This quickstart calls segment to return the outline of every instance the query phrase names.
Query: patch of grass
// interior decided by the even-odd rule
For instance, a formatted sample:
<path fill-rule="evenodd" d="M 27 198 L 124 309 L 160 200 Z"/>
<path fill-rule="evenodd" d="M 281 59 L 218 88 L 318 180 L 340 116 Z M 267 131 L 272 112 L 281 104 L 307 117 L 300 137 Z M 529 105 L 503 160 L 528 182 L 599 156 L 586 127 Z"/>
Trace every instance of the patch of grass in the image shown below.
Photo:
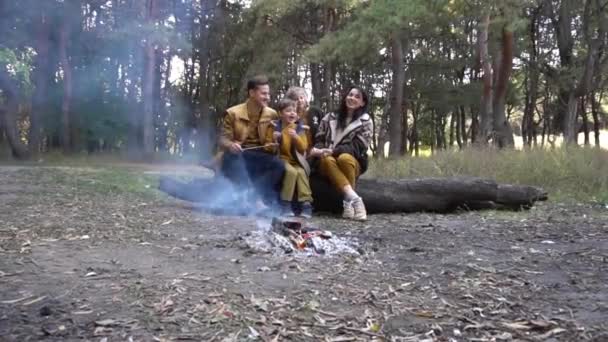
<path fill-rule="evenodd" d="M 42 168 L 47 172 L 51 172 L 53 180 L 59 183 L 73 187 L 80 192 L 93 193 L 102 195 L 123 194 L 133 194 L 145 198 L 159 198 L 159 193 L 155 189 L 158 182 L 158 176 L 135 171 L 120 167 L 90 168 L 66 167 L 59 167 L 55 168 Z"/>
<path fill-rule="evenodd" d="M 551 150 L 538 149 L 526 151 L 509 150 L 499 151 L 492 149 L 470 149 L 463 151 L 447 151 L 438 153 L 430 157 L 407 158 L 384 160 L 376 160 L 371 163 L 367 177 L 394 178 L 473 176 L 494 179 L 499 182 L 540 186 L 547 190 L 551 199 L 564 202 L 579 201 L 608 203 L 608 151 L 594 148 L 565 147 Z"/>

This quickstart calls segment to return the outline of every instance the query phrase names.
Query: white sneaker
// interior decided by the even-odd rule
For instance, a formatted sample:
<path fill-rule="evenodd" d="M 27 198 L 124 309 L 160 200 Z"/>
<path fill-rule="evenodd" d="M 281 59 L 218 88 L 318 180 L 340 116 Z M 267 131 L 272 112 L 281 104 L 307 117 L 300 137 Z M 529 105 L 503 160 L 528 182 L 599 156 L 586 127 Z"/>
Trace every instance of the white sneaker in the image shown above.
<path fill-rule="evenodd" d="M 351 202 L 352 207 L 354 211 L 353 219 L 359 221 L 363 221 L 367 220 L 367 215 L 365 206 L 363 201 L 361 197 L 358 197 Z"/>
<path fill-rule="evenodd" d="M 353 206 L 352 201 L 343 200 L 343 212 L 342 217 L 345 219 L 353 219 L 355 215 L 355 212 Z"/>

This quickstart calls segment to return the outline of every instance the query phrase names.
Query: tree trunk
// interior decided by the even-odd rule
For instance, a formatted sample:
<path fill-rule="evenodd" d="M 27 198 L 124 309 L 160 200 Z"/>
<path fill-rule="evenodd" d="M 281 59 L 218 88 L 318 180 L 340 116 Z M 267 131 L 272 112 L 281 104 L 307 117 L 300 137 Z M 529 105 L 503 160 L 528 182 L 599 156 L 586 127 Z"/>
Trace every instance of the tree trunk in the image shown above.
<path fill-rule="evenodd" d="M 319 64 L 315 63 L 310 64 L 311 77 L 312 95 L 313 99 L 312 100 L 312 104 L 317 107 L 321 108 L 322 104 L 322 100 L 321 100 L 323 96 L 322 91 L 321 73 Z"/>
<path fill-rule="evenodd" d="M 457 132 L 456 136 L 458 147 L 462 150 L 466 144 L 467 140 L 466 133 L 466 126 L 465 107 L 460 105 L 457 109 Z"/>
<path fill-rule="evenodd" d="M 577 144 L 577 136 L 578 131 L 577 126 L 578 108 L 578 104 L 579 100 L 576 96 L 574 91 L 571 91 L 568 96 L 567 106 L 566 111 L 564 117 L 564 144 Z"/>
<path fill-rule="evenodd" d="M 402 128 L 402 134 L 400 151 L 400 155 L 403 156 L 407 155 L 408 151 L 408 143 L 409 139 L 408 138 L 409 134 L 408 119 L 408 114 L 406 102 L 404 101 L 402 116 L 402 120 L 401 124 Z"/>
<path fill-rule="evenodd" d="M 476 143 L 482 146 L 486 146 L 491 136 L 493 124 L 492 121 L 493 117 L 492 112 L 492 73 L 490 59 L 488 52 L 488 42 L 490 19 L 490 15 L 486 14 L 484 17 L 480 26 L 478 44 L 479 54 L 479 58 L 483 73 L 482 79 L 483 87 L 479 116 L 479 128 L 476 139 Z"/>
<path fill-rule="evenodd" d="M 538 10 L 533 11 L 530 26 L 530 45 L 529 52 L 531 60 L 528 66 L 528 70 L 526 86 L 525 103 L 524 114 L 522 122 L 522 136 L 525 146 L 531 147 L 532 143 L 536 138 L 536 131 L 534 122 L 534 118 L 536 110 L 536 104 L 538 97 L 538 85 L 540 74 L 538 64 L 538 51 L 537 47 L 538 25 Z"/>
<path fill-rule="evenodd" d="M 199 55 L 199 87 L 200 89 L 199 100 L 200 120 L 198 126 L 199 139 L 197 139 L 197 144 L 199 148 L 199 157 L 203 160 L 208 160 L 212 158 L 214 147 L 214 138 L 215 126 L 210 107 L 209 92 L 210 84 L 210 79 L 208 75 L 209 67 L 209 59 L 210 55 L 209 46 L 211 24 L 201 25 L 200 32 Z"/>
<path fill-rule="evenodd" d="M 394 34 L 391 38 L 391 59 L 392 81 L 390 96 L 390 110 L 388 131 L 389 133 L 389 157 L 395 157 L 400 155 L 403 135 L 402 116 L 403 99 L 405 78 L 405 66 L 403 52 L 403 44 L 401 34 Z"/>
<path fill-rule="evenodd" d="M 26 159 L 30 156 L 26 145 L 24 145 L 19 136 L 19 132 L 16 123 L 16 115 L 18 111 L 18 87 L 11 78 L 11 76 L 2 68 L 0 68 L 0 88 L 5 98 L 5 105 L 0 107 L 0 135 L 4 132 L 13 156 L 18 159 Z"/>
<path fill-rule="evenodd" d="M 456 115 L 454 111 L 450 116 L 450 120 L 449 137 L 449 147 L 452 148 L 454 144 L 455 140 L 456 128 L 457 130 L 456 123 Z"/>
<path fill-rule="evenodd" d="M 156 62 L 155 43 L 150 35 L 146 39 L 144 49 L 144 71 L 142 79 L 143 111 L 143 118 L 142 122 L 143 134 L 143 150 L 145 158 L 152 158 L 155 149 L 154 112 L 154 90 Z M 157 14 L 157 0 L 148 0 L 146 6 L 146 22 L 150 25 L 154 24 Z"/>
<path fill-rule="evenodd" d="M 376 157 L 379 158 L 386 158 L 385 150 L 385 146 L 387 141 L 388 132 L 388 128 L 389 108 L 389 102 L 386 102 L 383 109 L 381 119 L 380 125 L 377 126 L 378 138 L 377 152 Z"/>
<path fill-rule="evenodd" d="M 68 45 L 70 38 L 71 29 L 70 24 L 71 20 L 67 18 L 64 18 L 60 28 L 59 39 L 59 49 L 60 61 L 63 74 L 63 94 L 61 110 L 61 119 L 60 142 L 65 153 L 73 151 L 73 146 L 71 140 L 72 131 L 70 122 L 71 116 L 73 80 L 71 63 L 70 63 L 68 51 Z M 66 13 L 71 14 L 73 12 L 66 8 Z"/>
<path fill-rule="evenodd" d="M 601 126 L 600 119 L 599 110 L 600 110 L 598 101 L 597 100 L 594 93 L 593 95 L 592 93 L 591 99 L 592 103 L 591 104 L 593 120 L 594 120 L 594 138 L 595 146 L 599 148 L 600 146 L 601 148 L 600 133 L 600 124 Z M 601 95 L 600 98 L 601 100 Z"/>
<path fill-rule="evenodd" d="M 334 67 L 332 61 L 326 61 L 323 70 L 321 97 L 322 108 L 327 112 L 331 110 L 333 105 L 332 100 L 331 87 L 333 72 Z M 325 14 L 324 26 L 326 35 L 335 30 L 336 13 L 334 8 L 330 7 L 326 9 Z"/>
<path fill-rule="evenodd" d="M 494 208 L 498 207 L 512 209 L 530 208 L 536 201 L 542 201 L 547 199 L 547 194 L 541 189 L 528 186 L 498 184 L 491 180 L 475 178 L 429 178 L 427 179 L 399 179 L 391 180 L 359 179 L 357 186 L 357 191 L 363 199 L 369 214 L 384 213 L 415 212 L 449 212 L 460 209 Z M 217 207 L 214 203 L 214 199 L 221 197 L 225 198 L 227 188 L 225 179 L 221 177 L 202 179 L 196 179 L 189 183 L 184 183 L 170 177 L 161 177 L 159 185 L 160 190 L 174 197 L 197 203 L 201 208 L 210 207 Z M 315 200 L 314 205 L 316 211 L 342 213 L 342 195 L 324 179 L 313 175 L 311 179 L 311 186 Z M 240 203 L 224 203 L 232 209 Z"/>
<path fill-rule="evenodd" d="M 170 150 L 168 138 L 169 129 L 168 125 L 169 117 L 169 112 L 166 104 L 171 102 L 170 93 L 171 83 L 170 83 L 172 64 L 172 52 L 171 50 L 164 56 L 166 66 L 164 73 L 164 77 L 162 76 L 163 72 L 158 69 L 160 81 L 159 84 L 165 81 L 161 89 L 159 89 L 160 94 L 158 107 L 159 118 L 158 129 L 157 146 L 159 151 L 167 152 Z M 159 67 L 163 63 L 158 63 Z"/>
<path fill-rule="evenodd" d="M 511 76 L 513 60 L 514 38 L 513 32 L 504 26 L 502 36 L 502 49 L 494 96 L 493 118 L 494 140 L 494 144 L 500 148 L 510 147 L 514 147 L 514 139 L 512 129 L 505 113 L 506 99 L 510 76 Z"/>
<path fill-rule="evenodd" d="M 50 40 L 50 19 L 47 13 L 42 13 L 39 17 L 36 26 L 36 56 L 34 76 L 34 90 L 32 98 L 32 109 L 30 117 L 30 127 L 28 141 L 30 152 L 35 155 L 39 153 L 41 148 L 43 124 L 43 118 L 45 113 L 48 109 L 48 87 L 51 73 L 49 60 Z"/>
<path fill-rule="evenodd" d="M 584 134 L 584 142 L 585 146 L 590 146 L 589 125 L 588 114 L 586 108 L 586 104 L 585 97 L 582 97 L 580 101 L 580 113 L 582 120 L 582 127 Z"/>
<path fill-rule="evenodd" d="M 417 158 L 419 155 L 419 144 L 418 123 L 418 117 L 420 109 L 420 102 L 417 102 L 415 106 L 412 107 L 412 113 L 413 119 L 412 126 L 412 130 L 411 134 L 412 138 L 412 143 L 414 150 L 414 154 Z"/>

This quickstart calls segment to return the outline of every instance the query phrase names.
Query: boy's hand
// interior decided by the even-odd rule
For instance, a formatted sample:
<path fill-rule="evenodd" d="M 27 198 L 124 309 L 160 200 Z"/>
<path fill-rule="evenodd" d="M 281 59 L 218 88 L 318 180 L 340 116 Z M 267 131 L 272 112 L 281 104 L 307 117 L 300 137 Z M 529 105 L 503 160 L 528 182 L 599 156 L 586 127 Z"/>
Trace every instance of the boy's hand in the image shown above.
<path fill-rule="evenodd" d="M 234 142 L 230 145 L 229 149 L 231 153 L 237 154 L 242 152 L 242 148 L 240 144 L 235 142 Z"/>
<path fill-rule="evenodd" d="M 293 138 L 297 136 L 297 134 L 295 130 L 293 129 L 288 129 L 287 132 L 289 136 Z"/>
<path fill-rule="evenodd" d="M 275 142 L 279 140 L 280 139 L 282 135 L 281 132 L 274 132 L 273 135 L 273 141 L 275 141 Z"/>

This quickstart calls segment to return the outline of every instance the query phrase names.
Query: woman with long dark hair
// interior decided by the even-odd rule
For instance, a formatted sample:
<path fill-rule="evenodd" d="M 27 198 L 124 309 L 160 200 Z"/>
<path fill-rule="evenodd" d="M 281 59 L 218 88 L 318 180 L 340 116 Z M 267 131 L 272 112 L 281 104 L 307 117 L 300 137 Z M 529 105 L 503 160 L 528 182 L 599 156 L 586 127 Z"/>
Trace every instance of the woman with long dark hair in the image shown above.
<path fill-rule="evenodd" d="M 356 179 L 368 169 L 368 157 L 367 152 L 371 142 L 373 133 L 373 124 L 370 116 L 367 111 L 369 101 L 366 92 L 356 86 L 350 88 L 347 93 L 343 96 L 338 110 L 328 114 L 322 119 L 315 137 L 315 148 L 320 151 L 319 173 L 327 178 L 343 195 L 343 218 L 358 220 L 366 220 L 367 216 L 365 206 L 361 197 L 355 192 Z"/>

